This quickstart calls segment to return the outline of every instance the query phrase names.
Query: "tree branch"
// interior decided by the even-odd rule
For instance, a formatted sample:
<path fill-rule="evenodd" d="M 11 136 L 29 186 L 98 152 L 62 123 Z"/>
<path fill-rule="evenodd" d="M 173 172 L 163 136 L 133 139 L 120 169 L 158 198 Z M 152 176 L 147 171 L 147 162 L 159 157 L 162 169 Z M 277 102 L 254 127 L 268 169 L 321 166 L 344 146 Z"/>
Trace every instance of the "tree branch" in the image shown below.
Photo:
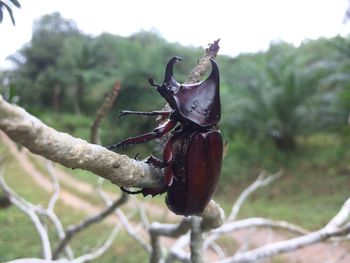
<path fill-rule="evenodd" d="M 255 249 L 242 253 L 237 254 L 232 257 L 228 258 L 224 260 L 218 261 L 218 263 L 234 263 L 253 262 L 279 254 L 296 250 L 307 246 L 327 240 L 333 237 L 345 236 L 350 233 L 350 223 L 346 221 L 348 221 L 350 213 L 350 197 L 344 204 L 340 210 L 337 214 L 326 226 L 319 230 L 289 240 L 277 242 L 263 246 L 259 248 Z"/>
<path fill-rule="evenodd" d="M 259 188 L 267 185 L 278 178 L 282 176 L 282 172 L 281 170 L 276 173 L 272 175 L 269 175 L 264 171 L 261 172 L 256 180 L 248 187 L 242 192 L 237 200 L 234 204 L 231 210 L 231 212 L 227 219 L 227 221 L 231 221 L 235 220 L 239 212 L 242 205 L 249 196 L 249 195 L 255 191 Z"/>
<path fill-rule="evenodd" d="M 60 242 L 53 254 L 53 259 L 57 259 L 59 255 L 72 238 L 74 236 L 79 232 L 87 228 L 91 225 L 95 223 L 99 222 L 112 213 L 117 208 L 126 202 L 128 198 L 127 199 L 128 195 L 123 192 L 121 197 L 111 204 L 111 205 L 101 212 L 95 215 L 89 217 L 82 221 L 78 224 L 69 227 L 64 238 L 65 239 L 60 240 Z"/>
<path fill-rule="evenodd" d="M 202 218 L 197 216 L 192 216 L 191 219 L 191 240 L 190 244 L 191 254 L 191 262 L 196 263 L 203 263 L 204 261 L 203 257 L 204 253 L 203 248 L 203 233 L 201 225 L 202 225 Z"/>
<path fill-rule="evenodd" d="M 95 251 L 89 254 L 86 254 L 71 261 L 73 263 L 81 263 L 90 261 L 99 257 L 108 250 L 108 249 L 112 244 L 120 230 L 120 225 L 117 225 L 113 230 L 109 237 L 108 238 L 100 248 L 99 248 Z"/>
<path fill-rule="evenodd" d="M 48 260 L 51 259 L 52 252 L 51 249 L 50 241 L 47 232 L 35 211 L 35 206 L 30 203 L 26 201 L 13 191 L 6 183 L 3 178 L 3 173 L 4 172 L 0 171 L 0 187 L 9 198 L 13 204 L 17 206 L 21 211 L 28 215 L 28 216 L 33 223 L 38 233 L 41 240 L 42 246 L 43 257 Z"/>
<path fill-rule="evenodd" d="M 210 59 L 214 59 L 216 56 L 220 48 L 218 44 L 220 40 L 219 38 L 218 40 L 217 40 L 210 44 L 202 58 L 198 61 L 198 63 L 193 69 L 187 79 L 186 83 L 194 83 L 199 82 L 210 67 Z"/>
<path fill-rule="evenodd" d="M 139 244 L 140 244 L 142 248 L 144 248 L 146 252 L 150 253 L 151 251 L 151 246 L 138 234 L 133 225 L 131 225 L 128 219 L 125 215 L 121 209 L 116 209 L 114 212 L 117 217 L 124 228 L 130 236 L 132 238 Z M 98 185 L 97 192 L 99 196 L 100 196 L 107 206 L 111 206 L 112 202 L 109 196 L 103 191 L 102 186 L 103 180 L 100 180 Z"/>
<path fill-rule="evenodd" d="M 120 155 L 98 145 L 88 143 L 84 140 L 73 137 L 66 133 L 59 132 L 47 126 L 38 119 L 19 107 L 8 103 L 0 95 L 0 128 L 14 141 L 24 146 L 34 153 L 43 156 L 48 159 L 59 163 L 70 168 L 78 168 L 90 171 L 120 186 L 135 187 L 154 187 L 160 185 L 163 179 L 161 171 L 147 164 L 131 159 L 124 155 Z"/>
<path fill-rule="evenodd" d="M 55 172 L 51 161 L 45 160 L 46 162 L 47 169 L 52 181 L 54 192 L 49 202 L 47 209 L 45 210 L 46 216 L 50 219 L 54 226 L 58 235 L 59 239 L 61 240 L 65 239 L 66 235 L 62 224 L 60 220 L 54 211 L 54 207 L 59 197 L 60 191 L 60 185 L 57 176 Z M 69 260 L 74 258 L 74 256 L 73 252 L 71 248 L 68 244 L 64 247 L 64 251 Z"/>
<path fill-rule="evenodd" d="M 98 129 L 102 121 L 106 116 L 109 112 L 113 105 L 116 99 L 119 94 L 121 87 L 120 83 L 121 82 L 117 81 L 114 86 L 112 90 L 108 93 L 101 105 L 99 109 L 97 110 L 95 119 L 91 127 L 91 135 L 90 142 L 96 144 L 101 144 L 99 138 L 98 133 Z"/>

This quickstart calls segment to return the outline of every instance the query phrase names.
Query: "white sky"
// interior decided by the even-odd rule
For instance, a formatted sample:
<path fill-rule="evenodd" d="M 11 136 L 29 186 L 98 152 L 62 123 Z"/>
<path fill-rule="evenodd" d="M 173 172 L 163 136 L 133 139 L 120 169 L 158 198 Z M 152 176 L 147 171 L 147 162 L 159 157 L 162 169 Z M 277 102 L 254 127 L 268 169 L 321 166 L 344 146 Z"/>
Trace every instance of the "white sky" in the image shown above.
<path fill-rule="evenodd" d="M 204 46 L 216 39 L 221 38 L 220 44 L 221 48 L 220 53 L 234 56 L 243 52 L 253 52 L 266 49 L 271 41 L 282 40 L 293 43 L 297 45 L 305 39 L 314 39 L 324 35 L 328 37 L 349 33 L 349 25 L 343 25 L 343 19 L 349 0 L 211 0 L 178 0 L 174 1 L 160 0 L 125 0 L 121 1 L 105 0 L 92 1 L 82 0 L 20 0 L 22 8 L 18 10 L 13 8 L 17 26 L 13 27 L 6 12 L 3 22 L 0 26 L 0 68 L 11 67 L 10 63 L 6 61 L 6 57 L 14 53 L 24 44 L 30 41 L 33 21 L 42 15 L 58 11 L 66 18 L 73 19 L 83 32 L 93 35 L 97 35 L 104 32 L 127 36 L 140 30 L 157 30 L 163 37 L 172 42 L 178 42 L 185 45 Z"/>

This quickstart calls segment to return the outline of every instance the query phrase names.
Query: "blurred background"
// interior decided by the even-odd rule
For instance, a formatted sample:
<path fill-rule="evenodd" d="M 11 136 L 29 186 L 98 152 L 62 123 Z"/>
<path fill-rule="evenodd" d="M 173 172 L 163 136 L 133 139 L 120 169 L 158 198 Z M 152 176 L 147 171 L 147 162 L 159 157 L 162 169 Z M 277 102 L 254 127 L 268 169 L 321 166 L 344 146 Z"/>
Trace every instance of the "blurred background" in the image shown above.
<path fill-rule="evenodd" d="M 241 216 L 261 216 L 290 221 L 310 229 L 321 227 L 334 215 L 349 194 L 350 183 L 350 50 L 349 25 L 347 21 L 348 1 L 276 1 L 180 1 L 173 2 L 163 1 L 49 1 L 20 1 L 21 8 L 12 7 L 16 26 L 4 8 L 0 29 L 0 94 L 7 100 L 17 104 L 55 129 L 89 140 L 90 128 L 97 109 L 116 81 L 121 81 L 121 90 L 112 111 L 102 125 L 100 132 L 102 145 L 107 146 L 128 137 L 152 130 L 156 124 L 152 117 L 126 117 L 118 120 L 120 110 L 152 111 L 162 109 L 165 100 L 147 83 L 148 77 L 153 76 L 156 83 L 162 82 L 166 63 L 171 56 L 181 56 L 183 61 L 175 65 L 175 77 L 182 83 L 203 53 L 208 44 L 219 38 L 221 47 L 217 60 L 220 69 L 222 112 L 220 128 L 228 147 L 223 164 L 221 179 L 215 198 L 225 209 L 229 209 L 234 199 L 244 187 L 253 181 L 262 169 L 270 173 L 283 169 L 285 175 L 267 189 L 257 191 L 243 208 Z M 25 239 L 21 235 L 29 223 L 19 223 L 24 217 L 14 207 L 0 211 L 0 262 L 18 257 L 38 254 L 38 246 L 27 247 L 32 238 Z M 18 191 L 31 200 L 41 202 L 46 193 L 38 194 L 35 185 L 16 164 L 5 145 L 1 143 L 0 150 L 12 164 L 6 171 L 17 176 L 9 176 L 8 180 Z M 128 241 L 119 242 L 116 250 L 104 257 L 104 261 L 114 260 L 128 249 L 134 251 L 133 258 L 126 258 L 124 262 L 139 262 L 143 254 Z M 123 151 L 131 157 L 138 153 L 142 159 L 154 152 L 154 143 L 150 142 Z M 67 168 L 66 172 L 85 182 L 94 184 L 96 178 L 81 171 L 72 171 Z M 59 210 L 69 224 L 80 212 L 72 212 L 61 204 Z M 84 251 L 89 244 L 78 243 L 79 250 Z M 108 232 L 100 226 L 91 233 Z M 78 195 L 84 195 L 66 186 L 68 190 Z M 18 246 L 9 246 L 12 240 L 17 240 Z M 110 191 L 117 191 L 110 185 Z"/>

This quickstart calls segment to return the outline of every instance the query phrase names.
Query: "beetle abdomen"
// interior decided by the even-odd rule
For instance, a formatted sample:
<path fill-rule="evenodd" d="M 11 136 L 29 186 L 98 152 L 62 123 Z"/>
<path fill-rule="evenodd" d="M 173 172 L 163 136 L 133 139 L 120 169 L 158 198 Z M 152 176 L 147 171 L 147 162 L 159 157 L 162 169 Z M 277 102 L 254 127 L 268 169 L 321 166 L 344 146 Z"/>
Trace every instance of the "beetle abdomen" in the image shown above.
<path fill-rule="evenodd" d="M 221 134 L 218 130 L 210 130 L 206 132 L 194 132 L 191 134 L 179 134 L 178 140 L 174 144 L 174 157 L 172 167 L 174 174 L 173 184 L 169 187 L 166 202 L 170 210 L 176 214 L 188 216 L 191 215 L 201 215 L 214 194 L 219 177 L 221 169 L 223 145 Z M 185 150 L 187 154 L 182 154 Z"/>

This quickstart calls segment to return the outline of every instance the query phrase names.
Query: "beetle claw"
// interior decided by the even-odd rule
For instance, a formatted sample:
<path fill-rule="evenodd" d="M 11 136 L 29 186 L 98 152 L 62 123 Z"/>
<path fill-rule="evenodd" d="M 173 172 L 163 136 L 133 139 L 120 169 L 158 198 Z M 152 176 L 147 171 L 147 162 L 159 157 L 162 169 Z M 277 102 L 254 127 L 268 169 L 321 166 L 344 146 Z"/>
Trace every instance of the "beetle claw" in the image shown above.
<path fill-rule="evenodd" d="M 142 193 L 143 189 L 136 191 L 131 191 L 122 186 L 120 188 L 122 191 L 127 193 L 128 194 L 137 194 Z"/>
<path fill-rule="evenodd" d="M 107 149 L 113 151 L 115 149 L 119 149 L 123 148 L 124 150 L 125 146 L 125 145 L 121 143 L 116 143 L 118 144 L 114 144 L 110 146 L 106 147 Z"/>
<path fill-rule="evenodd" d="M 155 167 L 160 168 L 160 169 L 165 167 L 169 165 L 169 163 L 164 161 L 161 161 L 161 160 L 157 158 L 152 155 L 150 155 L 145 162 L 146 163 L 150 165 L 153 165 Z"/>

